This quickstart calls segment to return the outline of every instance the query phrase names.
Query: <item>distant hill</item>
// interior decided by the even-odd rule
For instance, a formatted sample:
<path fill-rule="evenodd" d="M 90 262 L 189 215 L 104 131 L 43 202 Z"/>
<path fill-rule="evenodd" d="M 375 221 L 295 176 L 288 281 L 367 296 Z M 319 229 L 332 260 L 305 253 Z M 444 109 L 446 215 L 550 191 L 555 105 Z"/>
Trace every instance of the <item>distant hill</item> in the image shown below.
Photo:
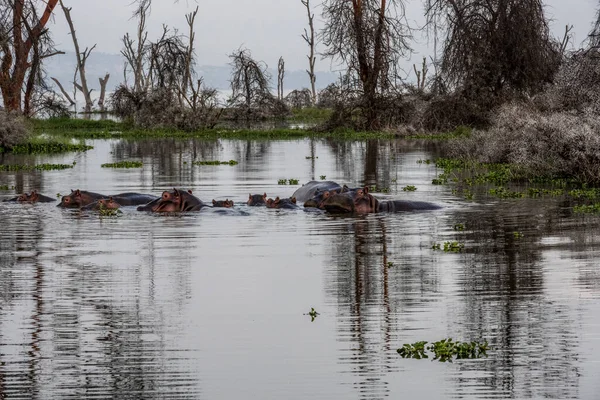
<path fill-rule="evenodd" d="M 99 90 L 98 78 L 110 72 L 110 78 L 108 83 L 107 90 L 112 91 L 116 86 L 124 81 L 124 58 L 119 54 L 112 54 L 93 52 L 88 59 L 86 67 L 86 74 L 88 78 L 88 85 L 92 88 Z M 75 69 L 75 52 L 66 52 L 66 54 L 52 57 L 45 61 L 45 68 L 49 77 L 56 77 L 69 92 L 72 87 L 69 83 L 73 81 L 73 76 Z M 227 90 L 230 86 L 229 82 L 231 69 L 229 65 L 215 66 L 203 65 L 196 68 L 197 73 L 204 78 L 204 82 L 211 87 L 222 90 Z M 285 71 L 284 88 L 286 92 L 296 89 L 300 89 L 309 86 L 308 76 L 304 70 Z M 317 72 L 316 86 L 319 90 L 336 81 L 338 74 L 331 72 Z M 272 79 L 273 90 L 276 90 L 276 84 L 277 70 L 268 69 Z"/>

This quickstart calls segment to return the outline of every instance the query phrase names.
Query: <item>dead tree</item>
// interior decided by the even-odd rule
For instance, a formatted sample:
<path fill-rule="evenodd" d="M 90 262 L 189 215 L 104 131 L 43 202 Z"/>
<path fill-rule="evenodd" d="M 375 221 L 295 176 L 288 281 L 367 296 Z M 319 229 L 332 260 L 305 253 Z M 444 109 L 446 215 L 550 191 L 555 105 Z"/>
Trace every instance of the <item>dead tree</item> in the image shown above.
<path fill-rule="evenodd" d="M 106 92 L 106 88 L 108 80 L 111 74 L 107 73 L 106 74 L 104 78 L 99 78 L 100 89 L 100 93 L 98 101 L 98 105 L 100 113 L 105 111 L 105 104 L 104 104 Z"/>
<path fill-rule="evenodd" d="M 316 58 L 315 55 L 315 48 L 316 44 L 315 37 L 314 25 L 313 23 L 314 15 L 311 11 L 310 6 L 310 0 L 301 0 L 301 2 L 306 8 L 308 17 L 308 21 L 309 31 L 305 28 L 302 36 L 308 45 L 310 50 L 309 55 L 307 55 L 309 62 L 309 69 L 306 71 L 309 77 L 311 85 L 312 100 L 312 104 L 315 105 L 316 103 L 316 97 L 317 95 L 315 86 L 316 82 L 316 76 L 314 71 Z"/>
<path fill-rule="evenodd" d="M 325 25 L 321 33 L 323 43 L 326 47 L 324 55 L 339 61 L 347 67 L 349 75 L 356 77 L 361 94 L 362 104 L 360 111 L 365 121 L 365 128 L 371 129 L 378 128 L 378 96 L 392 90 L 398 74 L 395 69 L 399 59 L 410 51 L 409 43 L 410 32 L 404 16 L 404 0 L 324 0 L 323 5 L 323 13 Z"/>
<path fill-rule="evenodd" d="M 83 52 L 80 52 L 80 49 L 74 26 L 70 12 L 72 8 L 65 6 L 62 0 L 59 1 L 70 29 L 76 55 L 77 68 L 78 68 L 80 80 L 80 84 L 74 84 L 83 94 L 85 102 L 85 107 L 84 112 L 89 113 L 92 111 L 93 103 L 91 96 L 92 89 L 88 89 L 88 86 L 85 69 L 87 60 L 96 45 L 95 43 L 91 48 L 85 48 Z"/>
<path fill-rule="evenodd" d="M 43 59 L 59 53 L 49 47 L 41 49 L 44 37 L 48 37 L 48 32 L 45 27 L 56 5 L 59 0 L 48 0 L 44 2 L 27 2 L 22 0 L 0 2 L 0 88 L 4 104 L 4 108 L 10 111 L 22 111 L 22 94 L 25 90 L 25 108 L 29 109 L 35 75 L 39 72 L 39 68 Z M 35 6 L 44 3 L 42 16 L 38 17 Z M 27 80 L 27 87 L 23 87 Z"/>
<path fill-rule="evenodd" d="M 248 49 L 241 48 L 229 55 L 231 60 L 230 64 L 232 68 L 231 84 L 232 94 L 230 102 L 235 105 L 244 105 L 247 109 L 251 108 L 253 104 L 261 100 L 262 98 L 271 96 L 269 85 L 270 76 L 267 71 L 267 65 L 263 62 L 254 60 L 251 55 Z"/>
<path fill-rule="evenodd" d="M 71 97 L 65 90 L 63 86 L 59 80 L 57 78 L 51 77 L 51 78 L 56 84 L 59 88 L 64 97 L 66 98 L 70 105 L 70 106 L 74 106 L 76 104 L 74 100 Z"/>
<path fill-rule="evenodd" d="M 122 40 L 125 48 L 120 52 L 125 58 L 130 69 L 133 74 L 134 85 L 133 87 L 135 91 L 140 92 L 144 90 L 147 84 L 144 72 L 144 50 L 146 46 L 147 37 L 146 24 L 146 20 L 149 14 L 151 5 L 151 0 L 140 0 L 133 17 L 138 17 L 137 42 L 130 37 L 129 33 L 126 33 Z"/>
<path fill-rule="evenodd" d="M 544 12 L 542 0 L 506 0 L 500 1 L 478 0 L 426 0 L 426 14 L 430 27 L 435 27 L 443 38 L 440 71 L 447 86 L 456 90 L 471 98 L 484 99 L 494 98 L 506 91 L 531 94 L 541 90 L 547 82 L 551 82 L 560 64 L 560 44 L 550 37 L 548 25 Z"/>
<path fill-rule="evenodd" d="M 185 74 L 181 86 L 181 93 L 186 94 L 188 90 L 188 86 L 193 87 L 192 77 L 193 75 L 194 49 L 194 41 L 195 37 L 194 26 L 195 19 L 198 12 L 199 7 L 196 7 L 195 11 L 190 13 L 186 15 L 186 21 L 188 25 L 189 29 L 187 52 L 187 55 L 185 65 Z"/>
<path fill-rule="evenodd" d="M 278 62 L 278 78 L 277 85 L 278 99 L 283 101 L 284 97 L 283 83 L 284 81 L 285 69 L 284 60 L 281 56 Z"/>
<path fill-rule="evenodd" d="M 413 68 L 417 79 L 417 90 L 421 92 L 423 92 L 425 88 L 426 76 L 428 71 L 426 59 L 427 58 L 423 57 L 423 61 L 421 66 L 421 70 L 417 70 L 416 64 L 413 64 Z"/>

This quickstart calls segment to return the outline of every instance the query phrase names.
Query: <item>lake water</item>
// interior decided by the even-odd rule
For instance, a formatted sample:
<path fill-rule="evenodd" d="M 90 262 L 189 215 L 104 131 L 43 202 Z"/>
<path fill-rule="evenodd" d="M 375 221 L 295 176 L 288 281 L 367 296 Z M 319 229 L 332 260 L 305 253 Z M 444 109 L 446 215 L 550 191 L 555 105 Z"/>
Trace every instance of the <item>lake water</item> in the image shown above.
<path fill-rule="evenodd" d="M 239 204 L 234 212 L 221 213 L 211 209 L 185 215 L 153 215 L 126 208 L 118 218 L 56 208 L 54 204 L 27 205 L 0 203 L 0 399 L 138 398 L 143 399 L 345 399 L 554 398 L 600 399 L 600 217 L 575 215 L 562 198 L 501 200 L 483 196 L 469 201 L 452 194 L 452 186 L 434 186 L 431 182 L 439 173 L 434 166 L 416 161 L 435 158 L 435 149 L 413 141 L 340 142 L 308 139 L 293 141 L 91 141 L 91 152 L 53 156 L 0 156 L 0 163 L 77 163 L 72 170 L 0 174 L 0 185 L 17 186 L 15 191 L 0 191 L 2 199 L 34 188 L 51 197 L 77 188 L 103 193 L 133 191 L 156 194 L 173 187 L 191 188 L 203 201 L 230 198 Z M 439 211 L 340 217 L 317 212 L 275 210 L 242 206 L 250 192 L 289 197 L 298 186 L 278 185 L 278 179 L 320 180 L 320 176 L 353 186 L 368 184 L 391 190 L 380 198 L 427 200 L 443 206 Z M 446 339 L 489 341 L 488 357 L 449 363 L 401 358 L 396 350 L 405 343 Z M 142 169 L 101 169 L 100 164 L 123 160 L 143 160 Z M 464 252 L 454 254 L 432 249 L 433 243 L 464 242 Z M 237 166 L 192 166 L 192 160 L 238 160 Z M 319 314 L 313 322 L 307 314 L 313 307 Z M 416 185 L 416 192 L 401 191 L 405 185 Z M 454 231 L 455 224 L 464 224 L 465 231 Z"/>

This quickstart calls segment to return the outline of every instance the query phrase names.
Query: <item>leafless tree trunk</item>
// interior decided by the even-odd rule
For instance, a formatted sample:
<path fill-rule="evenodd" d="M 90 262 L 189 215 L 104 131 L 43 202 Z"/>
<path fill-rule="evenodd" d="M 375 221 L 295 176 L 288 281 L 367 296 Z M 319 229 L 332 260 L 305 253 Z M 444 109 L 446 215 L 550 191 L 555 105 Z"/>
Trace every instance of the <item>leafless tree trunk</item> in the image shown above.
<path fill-rule="evenodd" d="M 422 91 L 424 91 L 425 87 L 426 77 L 428 70 L 427 66 L 426 57 L 423 57 L 423 63 L 422 61 L 421 71 L 417 70 L 416 64 L 413 64 L 413 68 L 417 78 L 417 90 Z"/>
<path fill-rule="evenodd" d="M 278 97 L 279 101 L 284 99 L 284 93 L 283 95 L 284 90 L 283 87 L 285 71 L 285 65 L 283 57 L 280 57 L 280 58 L 278 62 L 278 81 L 277 85 Z"/>
<path fill-rule="evenodd" d="M 317 95 L 315 86 L 316 80 L 315 70 L 314 72 L 316 58 L 315 55 L 315 48 L 316 44 L 315 37 L 314 25 L 313 23 L 314 15 L 311 11 L 310 6 L 310 0 L 301 0 L 301 3 L 305 6 L 307 10 L 309 30 L 304 29 L 304 33 L 302 36 L 309 46 L 311 52 L 307 56 L 309 63 L 309 69 L 306 71 L 309 77 L 311 85 L 312 100 L 312 104 L 315 105 Z"/>
<path fill-rule="evenodd" d="M 41 18 L 37 18 L 33 3 L 26 4 L 25 0 L 14 0 L 0 5 L 0 59 L 0 90 L 2 94 L 5 109 L 12 111 L 21 111 L 21 103 L 23 87 L 27 73 L 35 75 L 38 71 L 39 63 L 42 58 L 51 56 L 58 53 L 41 54 L 38 49 L 34 51 L 33 60 L 29 60 L 34 44 L 40 44 L 39 38 L 47 34 L 46 25 L 58 0 L 48 0 Z M 27 28 L 27 34 L 23 35 L 23 27 Z M 30 89 L 26 89 L 26 94 L 31 92 L 31 84 Z M 32 66 L 36 66 L 36 70 L 31 70 Z"/>
<path fill-rule="evenodd" d="M 350 76 L 357 77 L 362 99 L 361 111 L 366 121 L 366 128 L 378 129 L 377 96 L 393 87 L 396 77 L 395 66 L 400 58 L 410 51 L 408 40 L 411 34 L 404 16 L 404 0 L 324 0 L 323 5 L 323 13 L 325 20 L 325 26 L 322 32 L 323 42 L 327 48 L 324 55 L 338 60 L 347 66 Z"/>
<path fill-rule="evenodd" d="M 146 30 L 146 19 L 149 13 L 151 4 L 151 0 L 140 0 L 139 5 L 134 14 L 134 16 L 139 17 L 137 33 L 137 47 L 134 40 L 130 37 L 128 32 L 122 39 L 125 48 L 120 52 L 126 59 L 134 75 L 134 91 L 138 92 L 143 90 L 146 86 L 146 78 L 144 74 L 144 47 L 145 47 L 148 34 Z"/>
<path fill-rule="evenodd" d="M 198 12 L 199 7 L 196 7 L 195 11 L 186 15 L 186 20 L 189 27 L 189 34 L 185 69 L 185 73 L 182 84 L 181 93 L 186 95 L 188 91 L 188 84 L 191 88 L 193 86 L 192 77 L 193 62 L 194 60 L 193 56 L 194 50 L 194 41 L 195 37 L 194 26 L 195 19 Z M 180 103 L 183 104 L 183 100 L 180 95 Z"/>
<path fill-rule="evenodd" d="M 104 112 L 105 111 L 105 107 L 104 103 L 106 91 L 106 86 L 110 76 L 111 75 L 107 73 L 104 78 L 99 78 L 100 90 L 100 95 L 98 101 L 98 105 L 100 112 Z"/>
<path fill-rule="evenodd" d="M 71 9 L 65 6 L 62 0 L 60 0 L 60 5 L 63 11 L 69 26 L 73 42 L 76 55 L 77 67 L 79 71 L 80 81 L 80 85 L 75 85 L 80 89 L 83 94 L 85 102 L 85 107 L 84 111 L 89 114 L 92 110 L 93 104 L 91 97 L 91 91 L 88 87 L 85 69 L 87 60 L 93 50 L 96 46 L 96 44 L 90 48 L 86 48 L 82 53 L 80 50 L 73 22 L 70 13 Z"/>
<path fill-rule="evenodd" d="M 74 106 L 76 104 L 75 102 L 68 93 L 67 93 L 62 85 L 59 80 L 53 77 L 50 78 L 56 83 L 64 97 L 65 97 L 70 104 L 70 106 Z"/>

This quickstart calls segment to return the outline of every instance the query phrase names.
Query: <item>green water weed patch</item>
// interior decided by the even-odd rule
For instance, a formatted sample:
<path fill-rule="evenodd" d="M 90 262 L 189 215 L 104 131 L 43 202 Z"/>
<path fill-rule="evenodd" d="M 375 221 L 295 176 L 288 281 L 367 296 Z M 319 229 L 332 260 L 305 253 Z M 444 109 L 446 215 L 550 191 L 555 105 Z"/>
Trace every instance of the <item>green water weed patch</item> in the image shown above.
<path fill-rule="evenodd" d="M 119 161 L 121 162 L 111 163 L 106 163 L 101 165 L 102 168 L 127 168 L 125 169 L 134 168 L 141 168 L 143 165 L 143 163 L 138 161 Z"/>

